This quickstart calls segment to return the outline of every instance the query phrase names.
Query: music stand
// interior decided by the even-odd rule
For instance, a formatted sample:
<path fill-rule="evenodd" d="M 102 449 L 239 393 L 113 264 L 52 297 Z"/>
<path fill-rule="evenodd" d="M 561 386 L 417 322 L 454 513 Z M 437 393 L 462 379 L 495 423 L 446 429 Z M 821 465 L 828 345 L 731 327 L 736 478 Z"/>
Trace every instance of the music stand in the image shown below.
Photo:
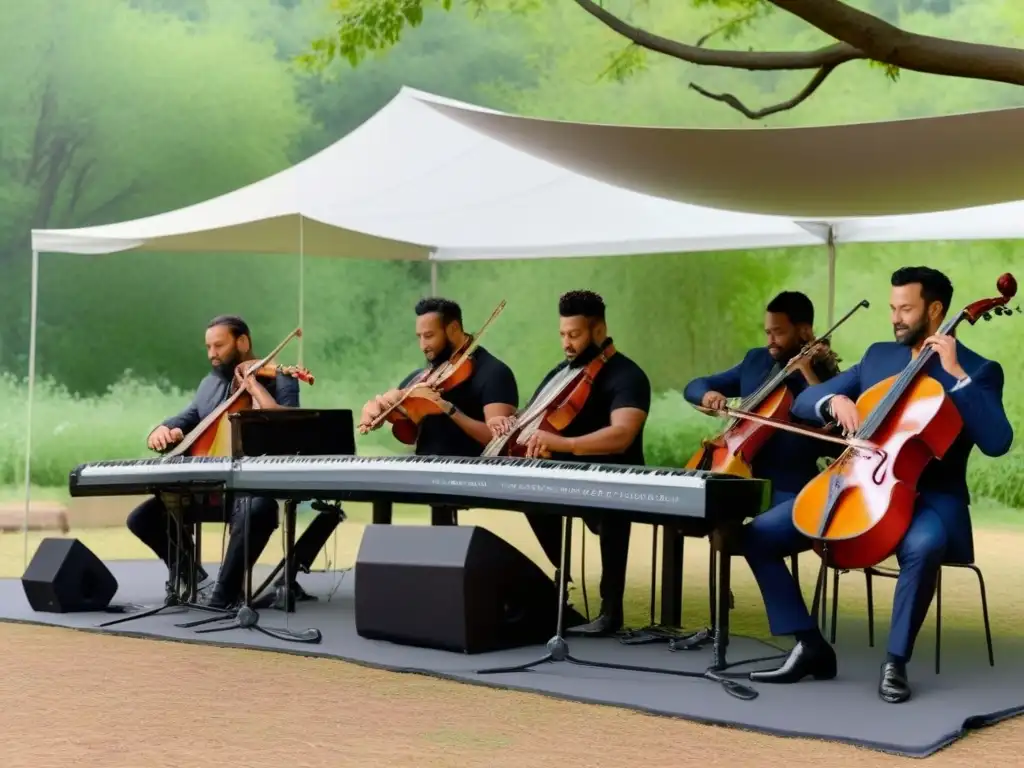
<path fill-rule="evenodd" d="M 233 457 L 256 456 L 355 455 L 355 432 L 351 409 L 289 409 L 247 410 L 229 416 Z M 252 606 L 252 570 L 246 567 L 243 603 L 234 617 L 219 616 L 179 625 L 188 628 L 231 618 L 235 619 L 230 625 L 196 630 L 197 633 L 210 633 L 239 628 L 253 629 L 281 640 L 308 643 L 319 643 L 323 637 L 318 629 L 312 628 L 297 632 L 289 630 L 264 628 L 258 624 L 259 614 Z M 296 514 L 298 499 L 290 498 L 285 501 L 286 536 L 284 557 L 260 590 L 264 589 L 280 570 L 284 568 L 286 589 L 290 590 Z M 244 558 L 248 564 L 249 516 L 245 515 Z M 342 521 L 345 517 L 339 505 L 320 505 L 334 508 Z"/>

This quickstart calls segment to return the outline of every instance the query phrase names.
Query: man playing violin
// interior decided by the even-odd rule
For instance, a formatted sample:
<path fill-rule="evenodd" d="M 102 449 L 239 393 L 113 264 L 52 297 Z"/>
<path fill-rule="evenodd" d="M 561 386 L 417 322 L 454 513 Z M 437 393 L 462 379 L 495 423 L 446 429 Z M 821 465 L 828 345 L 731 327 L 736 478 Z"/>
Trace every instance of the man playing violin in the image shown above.
<path fill-rule="evenodd" d="M 261 410 L 299 406 L 298 382 L 291 376 L 279 374 L 274 379 L 261 381 L 254 376 L 244 377 L 245 363 L 256 361 L 252 351 L 250 329 L 243 319 L 236 316 L 222 315 L 213 319 L 206 328 L 205 343 L 212 370 L 200 383 L 192 402 L 180 413 L 164 421 L 149 434 L 146 445 L 153 451 L 164 452 L 180 442 L 207 416 L 231 395 L 233 380 L 246 389 Z M 278 504 L 272 497 L 237 497 L 228 519 L 230 535 L 222 566 L 211 594 L 204 595 L 203 602 L 213 607 L 225 608 L 240 600 L 245 571 L 255 563 L 278 525 Z M 171 521 L 163 501 L 158 496 L 146 500 L 132 511 L 127 518 L 127 528 L 167 564 L 173 579 L 175 559 L 185 579 L 185 594 L 189 593 L 193 584 L 201 585 L 209 576 L 199 563 L 193 573 L 188 567 L 188 554 L 194 545 L 187 531 L 183 531 L 184 542 L 177 541 L 177 523 Z M 191 506 L 191 512 L 204 522 L 216 522 L 224 519 L 221 505 L 201 503 Z M 249 524 L 248 563 L 243 560 L 245 549 L 244 536 L 246 516 Z M 296 583 L 292 587 L 301 593 Z"/>
<path fill-rule="evenodd" d="M 651 401 L 651 387 L 648 377 L 636 363 L 619 351 L 615 351 L 597 373 L 583 407 L 567 427 L 559 434 L 539 429 L 531 435 L 526 445 L 526 457 L 550 458 L 559 461 L 634 465 L 644 466 L 643 433 Z M 613 512 L 582 515 L 589 529 L 600 537 L 602 572 L 600 588 L 601 609 L 596 621 L 568 628 L 566 633 L 591 636 L 610 635 L 621 629 L 631 523 L 624 515 Z M 612 340 L 607 332 L 605 303 L 600 296 L 590 291 L 570 291 L 559 299 L 560 335 L 565 359 L 545 376 L 530 401 L 535 400 L 553 378 L 567 368 L 582 368 L 612 346 Z M 560 566 L 562 550 L 562 519 L 554 514 L 526 513 L 527 518 L 545 554 L 557 571 Z M 514 422 L 510 416 L 488 421 L 496 438 L 513 428 Z"/>
<path fill-rule="evenodd" d="M 442 395 L 429 387 L 422 387 L 417 395 L 433 399 L 441 413 L 428 415 L 421 421 L 415 445 L 416 455 L 477 457 L 492 437 L 486 420 L 514 414 L 519 398 L 516 380 L 511 368 L 480 345 L 472 353 L 473 370 L 470 377 Z M 456 302 L 442 298 L 424 298 L 415 305 L 415 330 L 419 345 L 429 367 L 436 368 L 450 359 L 453 353 L 470 339 L 463 326 L 462 310 Z M 423 370 L 419 369 L 409 374 L 396 388 L 370 399 L 363 407 L 360 424 L 369 424 L 398 400 L 402 389 L 412 382 Z M 436 506 L 431 508 L 432 525 L 455 525 L 457 521 L 455 508 Z"/>
<path fill-rule="evenodd" d="M 973 542 L 966 477 L 969 453 L 976 445 L 983 454 L 994 457 L 1007 454 L 1014 436 L 1002 404 L 1003 372 L 999 363 L 985 359 L 949 335 L 938 332 L 949 309 L 954 286 L 943 273 L 928 267 L 903 267 L 892 274 L 890 308 L 895 341 L 875 343 L 868 348 L 860 362 L 829 381 L 805 390 L 794 403 L 793 414 L 816 423 L 837 422 L 848 435 L 854 434 L 862 421 L 855 402 L 870 386 L 902 372 L 921 351 L 929 347 L 935 352 L 922 371 L 941 384 L 964 421 L 962 430 L 942 459 L 930 462 L 919 478 L 912 521 L 895 553 L 900 567 L 894 598 L 886 659 L 881 668 L 878 694 L 886 703 L 905 702 L 911 695 L 906 666 L 934 594 L 941 564 L 951 562 L 973 562 Z M 812 543 L 794 527 L 792 499 L 771 509 L 748 524 L 746 532 L 746 556 L 763 595 L 773 635 L 794 635 L 797 642 L 785 662 L 776 670 L 751 673 L 752 681 L 791 683 L 808 676 L 827 680 L 836 676 L 836 655 L 808 612 L 801 593 L 785 567 L 783 557 L 809 549 Z"/>
<path fill-rule="evenodd" d="M 766 338 L 766 345 L 749 350 L 738 364 L 725 371 L 693 379 L 684 388 L 683 395 L 686 402 L 714 410 L 722 409 L 730 398 L 748 397 L 773 377 L 813 339 L 814 307 L 809 297 L 798 291 L 785 291 L 774 297 L 765 308 L 764 330 Z M 754 477 L 771 481 L 773 505 L 793 497 L 817 474 L 818 457 L 837 455 L 832 445 L 804 436 L 777 429 L 751 460 L 751 469 Z M 795 370 L 784 381 L 794 397 L 809 387 L 828 380 L 838 372 L 837 366 L 827 358 L 827 346 L 821 345 L 817 354 L 800 357 Z"/>

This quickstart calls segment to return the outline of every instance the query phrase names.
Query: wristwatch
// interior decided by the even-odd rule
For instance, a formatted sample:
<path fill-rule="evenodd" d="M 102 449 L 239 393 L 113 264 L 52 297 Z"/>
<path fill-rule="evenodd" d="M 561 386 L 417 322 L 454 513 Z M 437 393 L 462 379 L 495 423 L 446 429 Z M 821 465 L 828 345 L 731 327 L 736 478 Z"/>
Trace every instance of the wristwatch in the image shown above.
<path fill-rule="evenodd" d="M 449 417 L 453 416 L 458 409 L 454 404 L 449 402 L 447 405 L 448 406 L 445 412 Z"/>

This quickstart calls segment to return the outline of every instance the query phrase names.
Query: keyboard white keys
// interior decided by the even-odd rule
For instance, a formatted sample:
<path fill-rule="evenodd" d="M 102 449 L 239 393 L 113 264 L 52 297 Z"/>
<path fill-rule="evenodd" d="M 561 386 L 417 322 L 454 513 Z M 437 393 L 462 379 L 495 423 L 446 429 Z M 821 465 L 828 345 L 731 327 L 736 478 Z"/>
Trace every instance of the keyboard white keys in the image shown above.
<path fill-rule="evenodd" d="M 685 469 L 563 462 L 503 457 L 472 458 L 421 456 L 375 457 L 341 456 L 265 456 L 234 458 L 175 458 L 84 464 L 71 474 L 71 496 L 152 492 L 164 486 L 221 484 L 226 491 L 285 498 L 383 501 L 515 509 L 527 509 L 535 506 L 607 509 L 661 516 L 705 518 L 712 502 L 723 507 L 734 503 L 738 511 L 749 511 L 763 493 L 765 483 Z"/>

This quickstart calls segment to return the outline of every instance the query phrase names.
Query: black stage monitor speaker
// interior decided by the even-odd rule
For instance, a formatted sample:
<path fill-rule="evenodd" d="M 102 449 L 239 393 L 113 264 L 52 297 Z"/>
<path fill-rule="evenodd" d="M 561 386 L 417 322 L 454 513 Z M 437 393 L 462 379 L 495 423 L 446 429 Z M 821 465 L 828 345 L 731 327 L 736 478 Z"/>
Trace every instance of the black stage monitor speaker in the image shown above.
<path fill-rule="evenodd" d="M 233 455 L 240 456 L 356 455 L 355 430 L 351 409 L 286 409 L 246 410 L 230 415 Z"/>
<path fill-rule="evenodd" d="M 113 575 L 96 555 L 77 539 L 59 538 L 44 538 L 40 544 L 21 580 L 26 597 L 32 609 L 39 612 L 60 613 L 102 611 L 108 607 L 118 588 L 118 583 Z"/>
<path fill-rule="evenodd" d="M 557 620 L 557 589 L 552 580 L 530 559 L 487 529 L 473 526 L 420 526 L 372 525 L 365 528 L 355 566 L 355 613 L 357 633 L 364 638 L 385 640 L 406 645 L 474 653 L 545 643 L 554 634 Z"/>

